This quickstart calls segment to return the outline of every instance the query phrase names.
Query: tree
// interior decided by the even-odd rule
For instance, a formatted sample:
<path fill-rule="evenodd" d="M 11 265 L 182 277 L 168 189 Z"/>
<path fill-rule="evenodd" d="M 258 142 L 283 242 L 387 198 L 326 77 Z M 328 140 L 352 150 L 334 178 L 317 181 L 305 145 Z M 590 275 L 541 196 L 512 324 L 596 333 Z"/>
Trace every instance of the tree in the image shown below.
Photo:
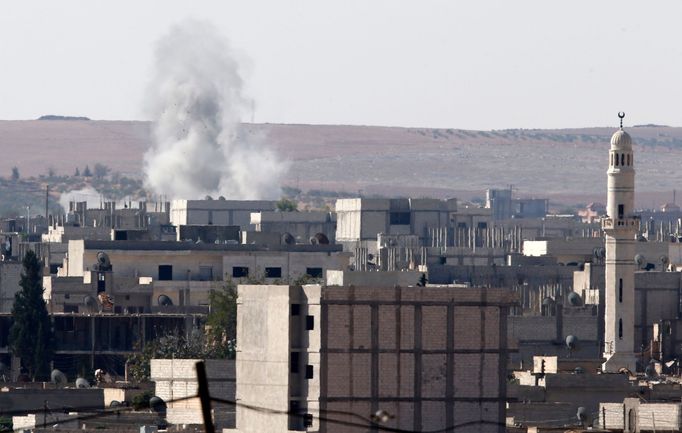
<path fill-rule="evenodd" d="M 86 177 L 92 177 L 92 173 L 88 165 L 87 164 L 83 171 L 83 176 Z"/>
<path fill-rule="evenodd" d="M 237 310 L 237 291 L 234 283 L 228 282 L 225 286 L 218 290 L 212 290 L 209 296 L 210 310 L 207 319 L 207 332 L 208 344 L 212 346 L 217 355 L 221 357 L 233 358 L 236 338 Z"/>
<path fill-rule="evenodd" d="M 78 167 L 76 167 L 74 175 L 74 177 L 79 177 L 80 175 L 80 171 Z"/>
<path fill-rule="evenodd" d="M 54 339 L 51 321 L 43 297 L 42 276 L 41 272 L 42 266 L 36 255 L 33 251 L 27 251 L 22 263 L 23 269 L 20 280 L 21 290 L 16 293 L 12 312 L 14 321 L 10 329 L 9 346 L 13 355 L 21 358 L 23 366 L 27 369 L 29 375 L 34 381 L 38 376 L 43 377 L 49 376 L 49 367 L 54 355 Z"/>
<path fill-rule="evenodd" d="M 13 166 L 15 167 L 12 167 L 11 179 L 14 181 L 15 181 L 19 180 L 20 176 L 19 170 L 17 166 Z"/>
<path fill-rule="evenodd" d="M 94 175 L 97 179 L 101 179 L 105 177 L 110 172 L 110 168 L 105 165 L 98 163 L 97 162 L 94 166 Z"/>
<path fill-rule="evenodd" d="M 283 212 L 290 212 L 297 211 L 297 203 L 293 200 L 286 198 L 281 198 L 276 204 L 276 209 Z"/>

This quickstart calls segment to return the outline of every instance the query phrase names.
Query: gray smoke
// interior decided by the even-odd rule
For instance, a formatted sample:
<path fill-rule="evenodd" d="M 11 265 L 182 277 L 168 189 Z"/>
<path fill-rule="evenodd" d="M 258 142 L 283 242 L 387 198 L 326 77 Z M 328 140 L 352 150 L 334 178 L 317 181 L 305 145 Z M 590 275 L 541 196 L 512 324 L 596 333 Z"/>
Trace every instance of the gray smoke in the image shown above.
<path fill-rule="evenodd" d="M 274 152 L 266 147 L 262 137 L 239 135 L 239 121 L 249 104 L 243 93 L 243 82 L 234 53 L 227 42 L 211 24 L 204 22 L 186 21 L 172 27 L 169 33 L 159 41 L 156 49 L 155 76 L 148 89 L 151 114 L 154 120 L 153 144 L 144 157 L 146 187 L 152 192 L 179 199 L 197 199 L 209 195 L 216 197 L 222 195 L 229 199 L 272 199 L 280 196 L 280 179 L 288 167 Z"/>

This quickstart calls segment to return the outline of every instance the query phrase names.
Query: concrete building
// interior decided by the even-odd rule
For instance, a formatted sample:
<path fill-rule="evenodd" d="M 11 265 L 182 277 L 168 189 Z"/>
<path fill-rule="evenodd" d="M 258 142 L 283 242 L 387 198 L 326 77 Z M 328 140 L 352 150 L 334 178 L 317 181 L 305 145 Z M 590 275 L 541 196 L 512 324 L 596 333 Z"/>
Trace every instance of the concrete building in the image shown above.
<path fill-rule="evenodd" d="M 337 199 L 335 208 L 337 215 L 336 241 L 344 246 L 347 251 L 352 251 L 356 248 L 368 248 L 371 254 L 377 254 L 377 237 L 379 233 L 391 235 L 417 235 L 423 244 L 429 235 L 429 229 L 438 229 L 450 227 L 450 215 L 457 211 L 457 201 L 453 199 L 448 200 L 424 199 L 372 199 L 359 198 L 355 199 Z"/>
<path fill-rule="evenodd" d="M 623 130 L 621 116 L 621 128 L 612 135 L 609 156 L 607 210 L 607 217 L 602 219 L 602 227 L 605 233 L 606 256 L 605 261 L 605 330 L 604 353 L 606 361 L 603 365 L 603 371 L 617 373 L 622 367 L 634 371 L 636 367 L 634 352 L 635 302 L 635 238 L 639 228 L 639 218 L 634 216 L 634 181 L 635 177 L 632 141 L 628 133 Z"/>
<path fill-rule="evenodd" d="M 234 200 L 223 200 L 225 199 L 211 200 L 173 200 L 170 204 L 170 223 L 176 226 L 187 225 L 216 225 L 231 226 L 235 225 L 240 226 L 242 230 L 248 230 L 253 228 L 251 224 L 251 213 L 263 211 L 274 211 L 276 207 L 276 201 Z"/>
<path fill-rule="evenodd" d="M 275 412 L 261 412 L 238 406 L 236 427 L 239 432 L 279 432 L 293 430 L 330 432 L 367 431 L 373 414 L 385 414 L 384 427 L 418 431 L 443 429 L 449 426 L 464 425 L 454 431 L 501 432 L 505 430 L 506 365 L 510 348 L 507 339 L 507 312 L 515 297 L 507 290 L 440 286 L 396 288 L 240 285 L 238 302 L 237 399 L 241 404 L 272 408 Z"/>
<path fill-rule="evenodd" d="M 336 234 L 336 213 L 332 212 L 286 212 L 262 211 L 252 213 L 250 222 L 257 232 L 276 233 L 283 235 L 287 234 L 292 236 L 296 243 L 310 243 L 310 239 L 317 237 L 316 241 L 323 240 L 323 242 L 334 243 Z"/>

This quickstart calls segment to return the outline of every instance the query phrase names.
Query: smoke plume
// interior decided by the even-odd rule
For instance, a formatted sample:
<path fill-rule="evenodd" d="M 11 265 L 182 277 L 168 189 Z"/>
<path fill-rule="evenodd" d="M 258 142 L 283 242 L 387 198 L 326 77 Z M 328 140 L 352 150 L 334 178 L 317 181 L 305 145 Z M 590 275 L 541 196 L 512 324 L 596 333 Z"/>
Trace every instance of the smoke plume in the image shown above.
<path fill-rule="evenodd" d="M 156 48 L 155 75 L 148 90 L 151 114 L 154 120 L 153 144 L 144 157 L 146 187 L 152 192 L 179 199 L 199 199 L 207 195 L 224 196 L 228 199 L 268 199 L 280 197 L 279 180 L 288 167 L 274 152 L 266 147 L 263 138 L 239 134 L 239 124 L 242 114 L 249 104 L 243 93 L 243 83 L 234 53 L 227 42 L 212 25 L 205 22 L 187 21 L 171 27 L 170 32 L 159 41 Z"/>

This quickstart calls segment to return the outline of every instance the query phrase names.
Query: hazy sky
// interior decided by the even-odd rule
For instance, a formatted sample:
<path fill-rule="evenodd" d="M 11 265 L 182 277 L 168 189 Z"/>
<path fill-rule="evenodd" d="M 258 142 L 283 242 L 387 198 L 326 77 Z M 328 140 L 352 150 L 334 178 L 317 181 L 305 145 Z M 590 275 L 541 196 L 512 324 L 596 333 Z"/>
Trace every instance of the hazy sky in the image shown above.
<path fill-rule="evenodd" d="M 187 18 L 209 20 L 241 51 L 241 65 L 249 94 L 255 101 L 255 122 L 394 125 L 481 129 L 604 126 L 617 124 L 616 112 L 623 109 L 628 115 L 626 122 L 681 125 L 682 77 L 682 3 L 678 0 L 650 2 L 634 1 L 397 1 L 167 1 L 23 1 L 3 2 L 0 12 L 0 119 L 30 119 L 45 114 L 82 115 L 97 119 L 144 119 L 144 91 L 151 74 L 154 43 L 174 23 Z"/>

